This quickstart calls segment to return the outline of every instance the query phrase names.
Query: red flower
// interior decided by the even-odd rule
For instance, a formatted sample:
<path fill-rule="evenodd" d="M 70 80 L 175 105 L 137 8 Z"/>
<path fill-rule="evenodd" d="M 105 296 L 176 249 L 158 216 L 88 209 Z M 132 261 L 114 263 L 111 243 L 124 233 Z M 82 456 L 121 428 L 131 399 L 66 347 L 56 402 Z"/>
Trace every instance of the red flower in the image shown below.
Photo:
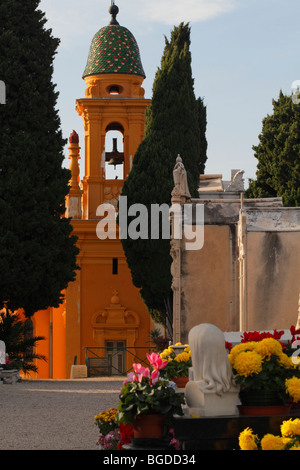
<path fill-rule="evenodd" d="M 292 327 L 291 325 L 290 330 L 292 337 L 291 343 L 294 343 L 295 341 L 300 339 L 300 338 L 298 338 L 294 337 L 298 334 L 300 334 L 300 329 L 296 329 L 293 325 Z"/>
<path fill-rule="evenodd" d="M 133 426 L 131 426 L 128 424 L 126 424 L 120 423 L 120 441 L 119 441 L 117 446 L 117 450 L 121 450 L 123 445 L 125 444 L 129 444 L 131 442 L 131 438 L 133 435 Z"/>
<path fill-rule="evenodd" d="M 265 338 L 273 338 L 277 340 L 279 340 L 284 333 L 284 331 L 278 331 L 275 329 L 273 333 L 267 332 L 260 332 L 256 331 L 252 332 L 244 332 L 244 333 L 241 340 L 242 343 L 254 341 L 260 341 Z"/>

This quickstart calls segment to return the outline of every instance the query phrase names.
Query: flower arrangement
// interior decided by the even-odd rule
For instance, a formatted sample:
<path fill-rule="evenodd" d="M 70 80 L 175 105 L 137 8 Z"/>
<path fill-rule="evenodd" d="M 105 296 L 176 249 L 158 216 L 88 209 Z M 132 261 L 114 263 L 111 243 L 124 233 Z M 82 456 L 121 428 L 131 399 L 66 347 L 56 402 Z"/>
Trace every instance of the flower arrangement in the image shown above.
<path fill-rule="evenodd" d="M 114 430 L 119 427 L 119 425 L 116 420 L 117 416 L 117 409 L 115 408 L 111 408 L 107 410 L 106 410 L 95 416 L 95 424 L 98 426 L 100 433 L 105 435 L 111 431 Z"/>
<path fill-rule="evenodd" d="M 266 338 L 272 338 L 280 341 L 284 334 L 283 330 L 279 331 L 274 328 L 273 332 L 260 332 L 258 331 L 244 332 L 241 338 L 241 343 L 256 341 L 257 342 L 262 340 Z M 300 341 L 300 334 L 300 329 L 296 329 L 293 325 L 290 328 L 291 340 L 284 343 L 281 343 L 285 353 L 289 356 L 293 355 L 294 352 L 295 354 L 297 343 L 295 342 Z M 228 342 L 229 347 L 228 349 L 230 350 L 232 346 Z"/>
<path fill-rule="evenodd" d="M 186 346 L 182 352 L 178 354 L 175 353 L 173 344 L 171 345 L 160 354 L 161 359 L 167 361 L 166 365 L 161 373 L 162 376 L 169 380 L 179 377 L 189 377 L 189 369 L 192 365 L 191 353 L 189 345 L 184 345 Z M 175 346 L 182 346 L 182 343 L 176 343 Z"/>
<path fill-rule="evenodd" d="M 171 383 L 160 376 L 160 372 L 168 363 L 168 361 L 163 361 L 159 354 L 154 353 L 146 355 L 151 367 L 144 367 L 140 364 L 133 364 L 134 372 L 129 373 L 125 381 L 121 390 L 117 416 L 120 423 L 133 425 L 135 420 L 138 415 L 149 414 L 164 414 L 166 424 L 172 425 L 174 415 L 183 415 L 182 405 L 185 403 L 183 396 L 177 393 Z"/>
<path fill-rule="evenodd" d="M 120 441 L 120 429 L 116 429 L 112 431 L 105 435 L 100 434 L 97 444 L 101 450 L 118 450 L 118 446 Z"/>
<path fill-rule="evenodd" d="M 121 437 L 120 432 L 120 426 L 117 420 L 117 408 L 111 408 L 95 416 L 95 424 L 98 426 L 100 433 L 99 439 L 97 443 L 101 449 L 106 450 L 116 450 Z"/>
<path fill-rule="evenodd" d="M 272 337 L 266 337 L 259 341 L 250 341 L 241 343 L 233 347 L 229 354 L 229 358 L 235 377 L 236 383 L 241 386 L 243 392 L 254 390 L 270 390 L 277 391 L 279 396 L 283 401 L 287 401 L 287 395 L 290 390 L 291 393 L 293 382 L 286 382 L 287 379 L 291 379 L 300 375 L 300 368 L 298 364 L 293 362 L 292 358 L 285 353 L 282 345 L 279 340 Z M 289 388 L 286 387 L 290 384 Z"/>
<path fill-rule="evenodd" d="M 300 450 L 300 418 L 292 419 L 282 422 L 280 429 L 281 429 L 281 435 L 277 436 L 272 434 L 266 434 L 260 439 L 249 427 L 240 433 L 239 438 L 239 442 L 240 450 Z"/>

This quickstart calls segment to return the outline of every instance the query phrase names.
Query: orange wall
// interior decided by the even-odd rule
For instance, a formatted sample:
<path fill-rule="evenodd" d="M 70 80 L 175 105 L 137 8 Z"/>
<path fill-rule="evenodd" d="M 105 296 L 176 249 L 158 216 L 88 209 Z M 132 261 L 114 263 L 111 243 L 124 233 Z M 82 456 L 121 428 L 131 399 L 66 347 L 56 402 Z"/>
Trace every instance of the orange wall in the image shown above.
<path fill-rule="evenodd" d="M 65 302 L 57 309 L 53 309 L 52 313 L 53 335 L 53 341 L 52 364 L 52 377 L 58 379 L 65 378 L 65 359 L 66 353 L 65 330 L 65 314 L 66 316 L 65 307 Z"/>
<path fill-rule="evenodd" d="M 42 336 L 46 338 L 36 343 L 35 353 L 46 356 L 47 361 L 39 360 L 35 360 L 34 363 L 38 368 L 38 373 L 33 373 L 35 372 L 30 373 L 29 377 L 34 378 L 48 378 L 50 373 L 50 363 L 49 359 L 50 343 L 50 309 L 37 312 L 32 318 L 33 326 L 33 336 Z M 24 320 L 25 317 L 20 309 L 18 312 L 20 319 Z"/>

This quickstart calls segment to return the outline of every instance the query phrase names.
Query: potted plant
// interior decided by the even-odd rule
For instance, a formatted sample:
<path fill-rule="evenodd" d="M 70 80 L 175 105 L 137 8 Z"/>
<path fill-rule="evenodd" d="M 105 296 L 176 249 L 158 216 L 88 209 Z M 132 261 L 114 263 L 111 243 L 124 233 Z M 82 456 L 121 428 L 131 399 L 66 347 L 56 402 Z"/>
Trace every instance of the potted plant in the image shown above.
<path fill-rule="evenodd" d="M 144 367 L 140 364 L 133 364 L 134 372 L 129 373 L 123 385 L 120 395 L 120 401 L 118 407 L 118 420 L 120 423 L 132 425 L 134 429 L 134 438 L 162 438 L 164 434 L 164 430 L 165 426 L 172 426 L 175 415 L 183 416 L 182 406 L 185 402 L 184 397 L 180 394 L 176 393 L 175 389 L 170 382 L 160 376 L 161 370 L 166 366 L 168 362 L 162 360 L 159 354 L 154 353 L 146 355 L 151 367 Z"/>
<path fill-rule="evenodd" d="M 240 397 L 241 402 L 240 413 L 245 414 L 253 413 L 260 414 L 265 414 L 266 410 L 270 414 L 287 413 L 286 407 L 289 397 L 286 380 L 295 376 L 300 377 L 300 370 L 299 366 L 293 362 L 293 358 L 289 356 L 285 353 L 281 342 L 273 337 L 266 337 L 259 341 L 247 341 L 233 347 L 229 354 L 229 359 L 231 363 L 236 383 L 241 386 Z M 267 409 L 261 408 L 267 405 Z"/>
<path fill-rule="evenodd" d="M 165 335 L 167 334 L 162 335 L 159 329 L 154 329 L 150 331 L 150 334 L 151 342 L 154 343 L 157 349 L 157 351 L 161 351 L 165 349 L 169 344 L 170 342 L 170 338 Z"/>
<path fill-rule="evenodd" d="M 161 360 L 167 360 L 168 362 L 160 374 L 168 380 L 174 381 L 179 388 L 184 388 L 189 379 L 189 369 L 192 365 L 191 353 L 189 345 L 183 345 L 180 343 L 176 343 L 175 345 L 171 345 L 160 354 Z M 175 351 L 178 348 L 180 348 L 180 352 Z"/>
<path fill-rule="evenodd" d="M 117 450 L 120 439 L 120 426 L 117 420 L 117 408 L 111 408 L 102 412 L 95 416 L 95 423 L 98 427 L 100 432 L 99 438 L 97 444 L 99 447 L 99 449 L 106 450 Z"/>

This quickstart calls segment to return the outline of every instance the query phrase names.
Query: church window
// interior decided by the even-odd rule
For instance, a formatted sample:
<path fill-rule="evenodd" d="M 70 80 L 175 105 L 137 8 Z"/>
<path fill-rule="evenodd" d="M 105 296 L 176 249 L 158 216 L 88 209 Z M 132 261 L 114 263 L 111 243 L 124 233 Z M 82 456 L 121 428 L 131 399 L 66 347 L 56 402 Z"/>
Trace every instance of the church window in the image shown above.
<path fill-rule="evenodd" d="M 112 273 L 113 275 L 117 275 L 118 273 L 118 258 L 113 258 L 112 263 Z"/>

